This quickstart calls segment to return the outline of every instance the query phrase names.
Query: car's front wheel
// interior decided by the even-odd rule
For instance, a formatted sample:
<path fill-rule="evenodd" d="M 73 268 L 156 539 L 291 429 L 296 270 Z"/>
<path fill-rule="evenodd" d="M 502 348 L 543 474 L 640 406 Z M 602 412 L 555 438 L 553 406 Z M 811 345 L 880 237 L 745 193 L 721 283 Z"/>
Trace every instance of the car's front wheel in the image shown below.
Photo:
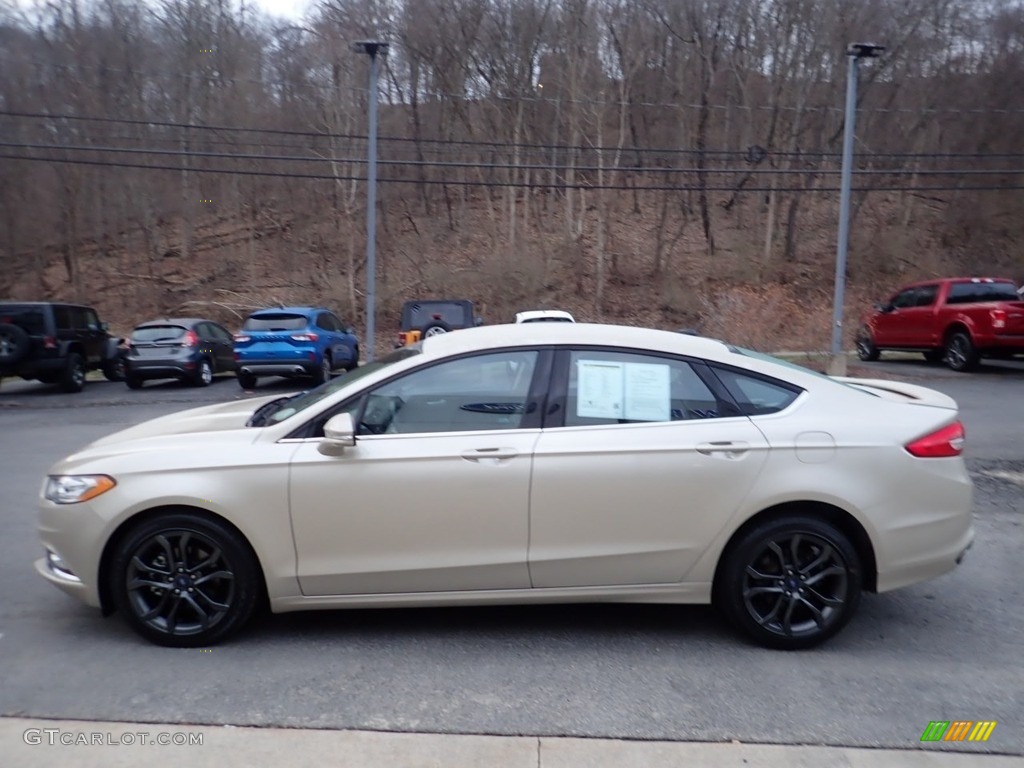
<path fill-rule="evenodd" d="M 241 628 L 253 614 L 261 594 L 259 572 L 255 556 L 242 537 L 222 522 L 191 513 L 179 512 L 152 518 L 136 526 L 118 543 L 111 565 L 112 590 L 116 606 L 136 633 L 157 644 L 174 647 L 196 647 L 212 645 Z"/>
<path fill-rule="evenodd" d="M 738 539 L 729 549 L 716 580 L 716 602 L 733 623 L 762 646 L 789 650 L 806 648 L 819 644 L 835 634 L 849 621 L 859 602 L 863 579 L 860 557 L 846 536 L 831 524 L 810 517 L 786 516 L 755 525 Z"/>
<path fill-rule="evenodd" d="M 880 351 L 875 345 L 869 328 L 865 326 L 858 330 L 855 342 L 858 358 L 863 361 L 874 361 L 879 359 L 880 355 Z"/>

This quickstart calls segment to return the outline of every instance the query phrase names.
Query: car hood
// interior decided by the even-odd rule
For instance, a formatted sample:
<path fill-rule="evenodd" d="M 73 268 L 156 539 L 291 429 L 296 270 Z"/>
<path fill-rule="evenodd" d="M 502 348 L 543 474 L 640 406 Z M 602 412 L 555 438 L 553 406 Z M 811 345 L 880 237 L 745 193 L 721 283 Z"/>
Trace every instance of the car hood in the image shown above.
<path fill-rule="evenodd" d="M 193 442 L 196 434 L 208 434 L 212 437 L 233 430 L 245 430 L 252 433 L 253 440 L 259 432 L 258 428 L 248 429 L 244 426 L 251 414 L 260 406 L 281 396 L 272 395 L 267 397 L 247 399 L 201 407 L 177 412 L 141 423 L 99 439 L 67 458 L 62 463 L 74 463 L 89 458 L 139 451 L 168 448 L 180 438 L 186 437 Z"/>

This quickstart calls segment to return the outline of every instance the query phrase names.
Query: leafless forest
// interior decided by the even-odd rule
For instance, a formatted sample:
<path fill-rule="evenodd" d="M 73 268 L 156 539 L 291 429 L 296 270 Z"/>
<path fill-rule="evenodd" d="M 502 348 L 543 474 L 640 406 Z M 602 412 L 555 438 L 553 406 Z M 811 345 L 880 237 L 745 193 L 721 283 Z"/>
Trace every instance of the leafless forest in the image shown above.
<path fill-rule="evenodd" d="M 351 50 L 355 39 L 386 39 L 391 48 L 381 70 L 378 212 L 378 327 L 387 338 L 401 300 L 414 297 L 464 297 L 479 301 L 489 322 L 507 321 L 517 309 L 558 306 L 587 319 L 699 328 L 756 346 L 827 345 L 835 247 L 848 42 L 875 42 L 888 50 L 860 67 L 847 328 L 865 300 L 907 279 L 957 273 L 1024 276 L 1024 3 L 1012 0 L 324 0 L 300 24 L 267 18 L 242 0 L 60 0 L 16 7 L 0 4 L 0 296 L 85 299 L 123 326 L 162 313 L 209 314 L 236 326 L 239 313 L 268 302 L 327 303 L 362 328 L 364 309 L 368 58 Z"/>

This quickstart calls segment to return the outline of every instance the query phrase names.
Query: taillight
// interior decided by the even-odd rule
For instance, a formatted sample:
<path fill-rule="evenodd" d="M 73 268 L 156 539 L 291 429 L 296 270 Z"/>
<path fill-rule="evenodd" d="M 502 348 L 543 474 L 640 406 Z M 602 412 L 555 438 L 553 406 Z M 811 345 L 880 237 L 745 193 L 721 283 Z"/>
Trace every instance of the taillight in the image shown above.
<path fill-rule="evenodd" d="M 244 343 L 248 342 L 252 339 L 249 335 L 239 334 L 234 334 L 234 341 L 237 343 Z"/>
<path fill-rule="evenodd" d="M 45 349 L 56 349 L 58 345 L 55 337 L 49 336 L 44 336 L 43 341 L 43 345 Z"/>
<path fill-rule="evenodd" d="M 405 346 L 407 343 L 407 334 L 404 332 L 398 332 L 398 346 Z"/>
<path fill-rule="evenodd" d="M 315 342 L 318 340 L 318 336 L 316 333 L 308 332 L 291 334 L 291 339 L 302 342 Z"/>
<path fill-rule="evenodd" d="M 990 313 L 992 328 L 996 330 L 1006 329 L 1006 324 L 1007 314 L 1005 310 L 1001 309 L 991 309 Z"/>
<path fill-rule="evenodd" d="M 963 450 L 965 438 L 965 431 L 961 422 L 958 421 L 920 438 L 905 446 L 906 450 L 913 455 L 920 458 L 949 457 L 959 456 Z"/>
<path fill-rule="evenodd" d="M 182 346 L 191 347 L 198 346 L 199 342 L 199 338 L 195 332 L 189 329 L 185 335 L 182 342 Z"/>

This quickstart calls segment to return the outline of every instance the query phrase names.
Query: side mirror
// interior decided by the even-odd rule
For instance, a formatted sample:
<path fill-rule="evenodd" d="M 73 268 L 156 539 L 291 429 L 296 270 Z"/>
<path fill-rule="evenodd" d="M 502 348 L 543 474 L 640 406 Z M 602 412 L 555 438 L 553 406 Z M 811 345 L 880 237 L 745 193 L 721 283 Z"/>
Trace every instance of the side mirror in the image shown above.
<path fill-rule="evenodd" d="M 485 320 L 481 317 L 478 316 L 474 318 L 474 325 L 475 327 L 479 327 L 483 325 Z"/>
<path fill-rule="evenodd" d="M 345 329 L 345 333 L 349 335 L 355 335 L 355 329 L 352 327 L 348 327 Z"/>
<path fill-rule="evenodd" d="M 100 330 L 105 331 L 105 332 L 109 330 L 109 324 L 106 322 L 102 322 L 99 324 Z"/>
<path fill-rule="evenodd" d="M 890 303 L 879 303 L 875 305 L 876 311 L 883 313 L 890 313 L 894 310 L 894 306 Z"/>
<path fill-rule="evenodd" d="M 340 413 L 328 420 L 324 427 L 324 437 L 318 446 L 318 451 L 325 456 L 339 456 L 343 454 L 346 447 L 351 447 L 356 444 L 354 422 L 350 413 Z"/>

